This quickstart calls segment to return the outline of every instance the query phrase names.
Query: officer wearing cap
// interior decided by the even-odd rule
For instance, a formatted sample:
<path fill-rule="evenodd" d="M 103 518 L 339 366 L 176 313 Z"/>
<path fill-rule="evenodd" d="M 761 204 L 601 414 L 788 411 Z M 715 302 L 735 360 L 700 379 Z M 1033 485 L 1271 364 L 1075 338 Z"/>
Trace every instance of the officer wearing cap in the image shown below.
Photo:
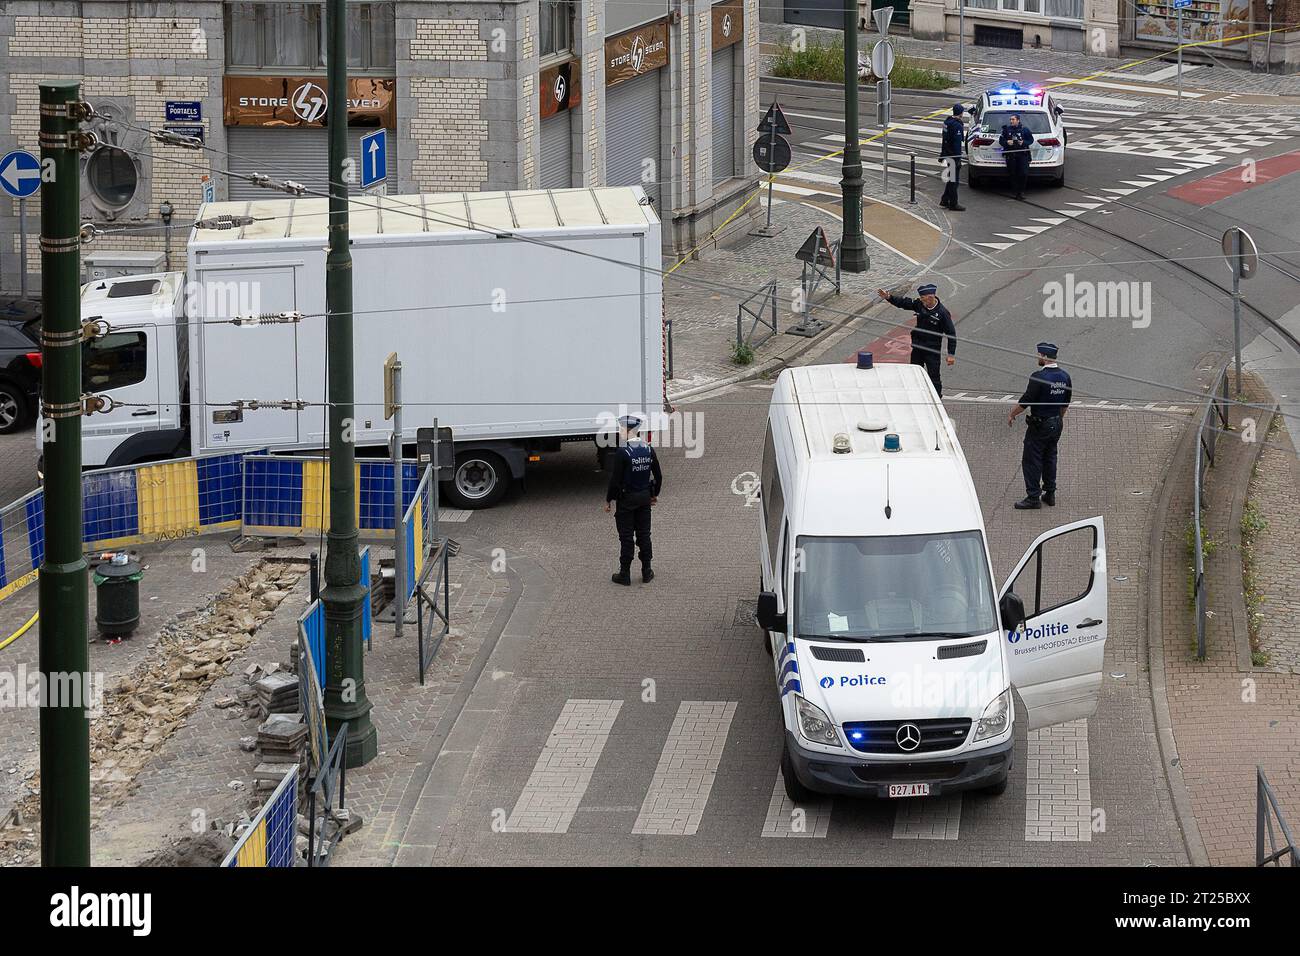
<path fill-rule="evenodd" d="M 1070 375 L 1057 365 L 1058 346 L 1048 341 L 1037 344 L 1039 370 L 1032 375 L 1024 393 L 1008 415 L 1009 428 L 1022 412 L 1028 412 L 1022 459 L 1022 467 L 1027 496 L 1013 505 L 1017 509 L 1039 509 L 1042 503 L 1052 506 L 1056 505 L 1057 452 L 1065 415 L 1072 397 L 1072 385 Z"/>
<path fill-rule="evenodd" d="M 651 508 L 657 501 L 662 482 L 661 470 L 654 449 L 638 435 L 642 420 L 634 416 L 619 418 L 621 445 L 610 458 L 610 477 L 604 511 L 610 512 L 612 503 L 616 503 L 615 518 L 620 544 L 620 570 L 610 578 L 616 584 L 631 586 L 630 571 L 634 553 L 634 544 L 639 548 L 642 567 L 642 581 L 648 583 L 653 579 L 651 533 Z"/>
<path fill-rule="evenodd" d="M 940 157 L 944 162 L 945 168 L 943 174 L 945 185 L 940 205 L 953 211 L 964 211 L 965 207 L 958 202 L 958 187 L 965 134 L 961 117 L 966 110 L 959 102 L 953 105 L 951 115 L 944 120 L 943 126 Z"/>
<path fill-rule="evenodd" d="M 1013 114 L 1002 128 L 999 139 L 1015 200 L 1024 200 L 1023 192 L 1027 182 L 1030 165 L 1030 149 L 1034 142 L 1033 132 L 1022 125 L 1019 114 Z"/>
<path fill-rule="evenodd" d="M 936 284 L 922 284 L 917 290 L 919 299 L 893 295 L 882 288 L 877 290 L 879 297 L 897 308 L 915 312 L 917 316 L 916 324 L 911 333 L 910 365 L 924 365 L 938 395 L 942 397 L 941 370 L 940 357 L 944 336 L 947 336 L 947 365 L 951 366 L 955 363 L 956 337 L 955 327 L 951 315 L 938 298 Z"/>

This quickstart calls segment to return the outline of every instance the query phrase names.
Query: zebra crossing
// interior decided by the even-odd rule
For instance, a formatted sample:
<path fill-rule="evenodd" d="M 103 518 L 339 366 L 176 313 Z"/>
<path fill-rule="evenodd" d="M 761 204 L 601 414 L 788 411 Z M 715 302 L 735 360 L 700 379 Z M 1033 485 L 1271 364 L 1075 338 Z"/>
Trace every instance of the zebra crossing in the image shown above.
<path fill-rule="evenodd" d="M 627 833 L 638 836 L 691 837 L 707 827 L 710 812 L 741 818 L 758 839 L 834 839 L 836 807 L 859 802 L 856 798 L 822 796 L 801 805 L 789 800 L 779 768 L 762 788 L 748 787 L 761 796 L 753 806 L 711 806 L 739 701 L 681 701 L 659 753 L 644 750 L 634 755 L 638 762 L 654 762 L 653 774 L 638 808 Z M 609 748 L 630 746 L 634 736 L 615 733 L 619 720 L 635 720 L 617 699 L 566 699 L 500 832 L 561 835 L 570 833 L 590 788 L 600 775 Z M 1024 757 L 1024 842 L 1090 842 L 1092 831 L 1091 787 L 1086 719 L 1028 732 Z M 964 793 L 895 801 L 892 840 L 960 840 Z M 626 752 L 613 762 L 626 774 Z M 1011 792 L 999 798 L 976 796 L 967 799 L 1015 799 Z"/>
<path fill-rule="evenodd" d="M 1181 115 L 1151 116 L 1138 123 L 1130 123 L 1097 133 L 1078 143 L 1070 141 L 1070 148 L 1086 151 L 1117 153 L 1206 165 L 1215 164 L 1290 138 L 1289 128 L 1294 118 L 1285 114 L 1261 113 L 1242 115 Z"/>

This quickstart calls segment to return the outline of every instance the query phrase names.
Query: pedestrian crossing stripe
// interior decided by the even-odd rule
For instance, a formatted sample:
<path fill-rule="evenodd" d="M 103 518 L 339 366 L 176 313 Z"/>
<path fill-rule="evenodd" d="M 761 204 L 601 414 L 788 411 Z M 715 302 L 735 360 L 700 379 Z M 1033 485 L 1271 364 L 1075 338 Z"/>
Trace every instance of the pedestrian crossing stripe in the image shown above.
<path fill-rule="evenodd" d="M 738 706 L 738 701 L 681 701 L 659 756 L 642 804 L 617 809 L 638 811 L 630 833 L 642 836 L 691 836 L 697 834 L 705 817 Z M 628 741 L 629 737 L 612 734 L 624 700 L 567 699 L 501 832 L 561 835 L 567 834 L 611 741 Z M 1091 795 L 1087 719 L 1027 732 L 1026 740 L 1024 841 L 1090 842 L 1091 838 Z M 828 838 L 835 806 L 842 799 L 851 803 L 873 799 L 816 794 L 803 804 L 789 801 L 780 769 L 776 771 L 759 834 L 763 838 Z M 963 806 L 963 792 L 894 800 L 893 840 L 959 840 Z M 735 806 L 726 807 L 727 814 L 735 816 Z M 1011 394 L 996 400 L 1011 401 Z"/>

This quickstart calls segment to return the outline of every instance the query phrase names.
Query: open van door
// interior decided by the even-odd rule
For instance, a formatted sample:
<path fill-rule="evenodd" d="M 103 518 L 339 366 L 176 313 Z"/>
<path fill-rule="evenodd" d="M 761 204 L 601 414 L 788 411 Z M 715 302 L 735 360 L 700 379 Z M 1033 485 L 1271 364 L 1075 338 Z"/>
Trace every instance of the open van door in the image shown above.
<path fill-rule="evenodd" d="M 1011 680 L 1027 709 L 1030 730 L 1090 716 L 1096 709 L 1100 692 L 1108 613 L 1104 521 L 1100 516 L 1064 525 L 1043 534 L 1035 540 L 1004 585 L 1000 597 L 1004 614 L 1003 631 Z M 1019 606 L 1015 600 L 1007 601 L 1007 594 L 1013 594 L 1023 603 L 1024 623 L 1010 630 L 1006 617 L 1007 605 Z"/>

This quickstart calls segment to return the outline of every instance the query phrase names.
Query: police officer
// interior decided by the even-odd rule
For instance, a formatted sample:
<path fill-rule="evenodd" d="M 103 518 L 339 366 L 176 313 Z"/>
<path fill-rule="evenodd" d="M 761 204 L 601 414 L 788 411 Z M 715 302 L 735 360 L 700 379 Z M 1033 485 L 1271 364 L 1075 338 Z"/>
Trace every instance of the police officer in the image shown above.
<path fill-rule="evenodd" d="M 1056 505 L 1057 452 L 1065 415 L 1072 396 L 1072 385 L 1070 375 L 1057 365 L 1058 346 L 1048 341 L 1037 344 L 1039 370 L 1031 376 L 1027 389 L 1008 415 L 1009 428 L 1022 412 L 1028 412 L 1022 459 L 1022 467 L 1027 495 L 1013 506 L 1017 509 L 1040 509 L 1042 503 L 1052 506 Z"/>
<path fill-rule="evenodd" d="M 630 572 L 634 551 L 634 541 L 639 548 L 642 567 L 642 581 L 648 583 L 653 579 L 651 533 L 651 507 L 657 502 L 662 480 L 661 470 L 654 449 L 638 436 L 642 421 L 634 416 L 619 418 L 621 445 L 610 458 L 610 477 L 604 511 L 610 512 L 612 502 L 616 503 L 615 518 L 620 544 L 620 570 L 610 578 L 616 584 L 631 586 Z"/>
<path fill-rule="evenodd" d="M 1021 124 L 1019 114 L 1013 114 L 1002 128 L 999 140 L 1015 199 L 1024 200 L 1023 192 L 1027 182 L 1030 163 L 1030 148 L 1034 141 L 1033 133 Z"/>
<path fill-rule="evenodd" d="M 897 308 L 913 311 L 917 316 L 916 324 L 911 333 L 910 365 L 924 365 L 938 395 L 942 395 L 940 355 L 944 336 L 947 336 L 947 365 L 951 366 L 955 363 L 956 337 L 955 327 L 950 314 L 938 298 L 936 284 L 925 284 L 918 287 L 919 299 L 893 295 L 882 289 L 877 290 L 879 297 Z"/>
<path fill-rule="evenodd" d="M 958 190 L 961 162 L 965 138 L 964 127 L 961 117 L 965 110 L 961 104 L 954 104 L 951 115 L 944 120 L 943 127 L 940 157 L 945 166 L 943 173 L 945 185 L 940 205 L 953 211 L 964 211 L 965 207 L 958 202 Z"/>

